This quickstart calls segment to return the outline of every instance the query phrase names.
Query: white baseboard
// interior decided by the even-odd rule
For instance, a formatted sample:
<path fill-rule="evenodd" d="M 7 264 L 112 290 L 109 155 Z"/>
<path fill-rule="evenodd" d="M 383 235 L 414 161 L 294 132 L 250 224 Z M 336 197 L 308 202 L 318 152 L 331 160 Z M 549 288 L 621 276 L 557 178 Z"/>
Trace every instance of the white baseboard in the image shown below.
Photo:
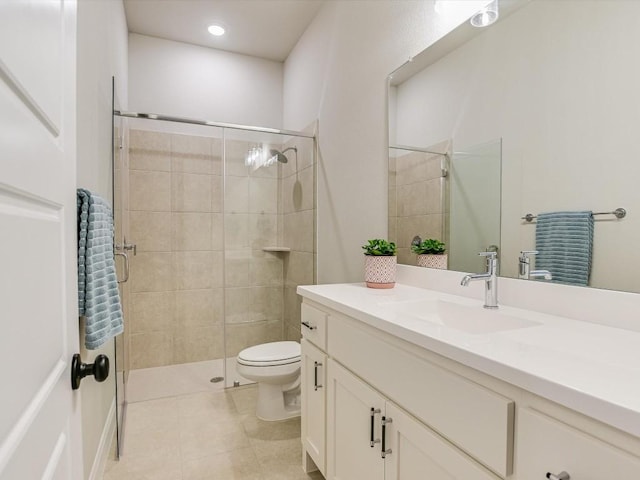
<path fill-rule="evenodd" d="M 116 399 L 115 395 L 109 411 L 98 446 L 93 464 L 88 480 L 102 480 L 111 449 L 111 445 L 114 435 L 116 427 Z"/>

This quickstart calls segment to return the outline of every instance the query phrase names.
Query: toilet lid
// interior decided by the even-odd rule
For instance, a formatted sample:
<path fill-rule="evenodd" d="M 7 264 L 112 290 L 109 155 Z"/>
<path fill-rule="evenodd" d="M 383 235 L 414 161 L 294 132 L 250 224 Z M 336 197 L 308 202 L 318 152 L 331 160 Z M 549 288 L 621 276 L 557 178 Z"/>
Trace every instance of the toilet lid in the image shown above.
<path fill-rule="evenodd" d="M 300 361 L 301 348 L 299 343 L 294 341 L 285 341 L 281 342 L 274 342 L 257 345 L 243 350 L 239 353 L 237 359 L 239 363 L 247 365 L 260 366 L 265 366 L 282 365 L 294 363 Z"/>

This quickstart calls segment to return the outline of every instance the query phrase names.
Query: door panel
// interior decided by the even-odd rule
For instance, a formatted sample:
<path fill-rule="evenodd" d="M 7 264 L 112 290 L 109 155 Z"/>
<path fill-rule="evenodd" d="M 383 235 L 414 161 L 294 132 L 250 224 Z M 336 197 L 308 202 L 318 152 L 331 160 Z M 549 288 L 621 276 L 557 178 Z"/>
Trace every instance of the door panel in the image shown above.
<path fill-rule="evenodd" d="M 64 72 L 63 51 L 65 12 L 65 2 L 58 0 L 2 0 L 0 7 L 0 74 L 23 101 L 43 122 L 50 131 L 59 132 L 62 121 L 62 105 L 60 95 Z M 68 9 L 71 2 L 66 2 Z"/>
<path fill-rule="evenodd" d="M 76 208 L 75 191 L 75 2 L 68 0 L 9 1 L 0 2 L 0 321 L 0 376 L 4 384 L 0 413 L 0 479 L 83 479 L 81 461 L 72 461 L 72 453 L 81 457 L 82 451 L 80 427 L 79 400 L 72 392 L 70 384 L 70 362 L 72 354 L 78 349 Z"/>
<path fill-rule="evenodd" d="M 12 339 L 3 348 L 2 355 L 13 368 L 8 368 L 3 378 L 6 385 L 20 385 L 22 388 L 11 388 L 4 390 L 2 403 L 4 411 L 0 421 L 0 436 L 7 435 L 12 425 L 16 424 L 23 414 L 24 408 L 32 399 L 42 395 L 48 384 L 55 381 L 60 372 L 56 367 L 58 362 L 64 362 L 64 336 L 63 325 L 58 322 L 41 322 L 36 332 L 33 328 L 34 320 L 52 317 L 62 317 L 62 286 L 59 280 L 59 273 L 62 269 L 60 254 L 61 250 L 62 224 L 59 211 L 54 207 L 22 198 L 17 194 L 10 194 L 0 187 L 0 222 L 3 231 L 2 248 L 0 252 L 0 260 L 4 273 L 0 279 L 0 290 L 9 293 L 14 285 L 24 285 L 40 295 L 37 301 L 26 301 L 23 296 L 7 295 L 3 300 L 3 317 L 9 320 L 3 333 Z M 37 352 L 42 362 L 23 362 L 28 351 Z"/>

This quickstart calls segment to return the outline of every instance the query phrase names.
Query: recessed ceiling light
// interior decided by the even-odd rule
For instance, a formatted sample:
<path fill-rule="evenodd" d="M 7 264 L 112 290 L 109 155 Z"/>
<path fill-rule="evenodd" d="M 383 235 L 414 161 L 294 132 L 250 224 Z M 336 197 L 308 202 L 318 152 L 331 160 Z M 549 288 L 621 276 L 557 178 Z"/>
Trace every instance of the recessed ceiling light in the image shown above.
<path fill-rule="evenodd" d="M 212 25 L 208 27 L 208 29 L 209 33 L 215 36 L 220 36 L 224 35 L 225 31 L 225 30 L 222 26 L 218 25 Z"/>

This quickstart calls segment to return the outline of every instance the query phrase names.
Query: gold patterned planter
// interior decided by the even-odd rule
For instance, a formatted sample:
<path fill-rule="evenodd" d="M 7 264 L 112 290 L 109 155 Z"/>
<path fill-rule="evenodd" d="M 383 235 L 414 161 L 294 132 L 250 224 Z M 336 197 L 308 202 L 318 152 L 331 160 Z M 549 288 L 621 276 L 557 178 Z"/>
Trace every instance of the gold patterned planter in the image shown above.
<path fill-rule="evenodd" d="M 389 289 L 395 287 L 397 256 L 383 256 L 365 255 L 365 280 L 367 287 L 379 289 Z"/>
<path fill-rule="evenodd" d="M 448 254 L 441 254 L 437 255 L 431 254 L 419 254 L 417 257 L 417 265 L 421 267 L 433 268 L 438 269 L 448 269 Z"/>

